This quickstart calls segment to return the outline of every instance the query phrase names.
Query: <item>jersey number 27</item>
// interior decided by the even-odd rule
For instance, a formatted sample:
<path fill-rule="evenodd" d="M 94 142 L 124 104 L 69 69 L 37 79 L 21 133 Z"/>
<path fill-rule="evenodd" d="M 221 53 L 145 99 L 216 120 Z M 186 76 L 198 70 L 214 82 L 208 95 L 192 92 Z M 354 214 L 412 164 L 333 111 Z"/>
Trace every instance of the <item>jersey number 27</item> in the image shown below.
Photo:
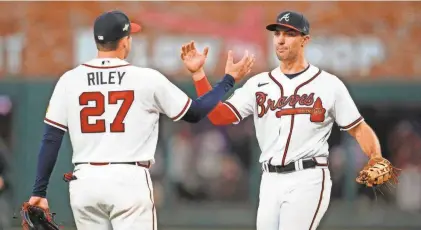
<path fill-rule="evenodd" d="M 106 132 L 106 123 L 105 119 L 99 119 L 94 122 L 96 123 L 89 123 L 89 116 L 101 116 L 105 111 L 105 99 L 104 95 L 100 92 L 85 92 L 80 95 L 79 100 L 79 105 L 87 105 L 91 101 L 95 102 L 95 107 L 87 107 L 83 108 L 80 112 L 81 130 L 82 133 L 101 133 Z M 115 117 L 110 125 L 110 132 L 125 132 L 125 125 L 123 122 L 134 100 L 134 91 L 129 90 L 127 91 L 112 91 L 108 92 L 108 104 L 116 104 L 122 99 L 122 104 Z"/>

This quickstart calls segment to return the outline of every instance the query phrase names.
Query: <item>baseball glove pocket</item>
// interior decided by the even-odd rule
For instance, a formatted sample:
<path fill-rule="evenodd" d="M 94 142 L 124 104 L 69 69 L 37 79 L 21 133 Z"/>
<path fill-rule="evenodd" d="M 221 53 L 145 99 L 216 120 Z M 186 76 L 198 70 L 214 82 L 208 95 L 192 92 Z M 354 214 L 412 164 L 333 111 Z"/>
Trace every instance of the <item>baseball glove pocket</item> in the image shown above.
<path fill-rule="evenodd" d="M 25 202 L 22 206 L 20 213 L 22 218 L 22 226 L 24 230 L 59 230 L 59 226 L 55 223 L 54 218 L 55 214 L 50 212 L 49 210 L 45 210 L 39 207 L 32 205 L 31 205 L 27 202 Z"/>
<path fill-rule="evenodd" d="M 400 170 L 392 165 L 388 160 L 382 157 L 377 158 L 372 158 L 359 173 L 358 177 L 356 178 L 356 182 L 360 184 L 366 185 L 368 187 L 373 187 L 386 184 L 386 183 L 390 183 L 395 186 L 398 182 L 398 173 Z"/>

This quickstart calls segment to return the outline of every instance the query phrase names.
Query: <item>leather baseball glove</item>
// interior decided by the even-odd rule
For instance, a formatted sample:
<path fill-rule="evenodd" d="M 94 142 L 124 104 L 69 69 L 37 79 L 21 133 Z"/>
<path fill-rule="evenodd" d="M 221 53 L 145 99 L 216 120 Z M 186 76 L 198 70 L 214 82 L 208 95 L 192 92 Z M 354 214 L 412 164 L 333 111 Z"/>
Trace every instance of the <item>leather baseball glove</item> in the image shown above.
<path fill-rule="evenodd" d="M 388 160 L 382 157 L 377 157 L 379 158 L 374 158 L 370 159 L 363 169 L 360 171 L 359 175 L 356 179 L 357 183 L 366 185 L 367 187 L 371 187 L 381 185 L 387 182 L 394 184 L 398 184 L 398 173 L 397 173 L 399 169 L 395 168 Z"/>
<path fill-rule="evenodd" d="M 47 211 L 39 207 L 31 205 L 27 202 L 25 202 L 22 206 L 21 212 L 23 230 L 59 230 L 59 226 L 55 223 L 53 219 L 53 215 L 47 210 Z"/>

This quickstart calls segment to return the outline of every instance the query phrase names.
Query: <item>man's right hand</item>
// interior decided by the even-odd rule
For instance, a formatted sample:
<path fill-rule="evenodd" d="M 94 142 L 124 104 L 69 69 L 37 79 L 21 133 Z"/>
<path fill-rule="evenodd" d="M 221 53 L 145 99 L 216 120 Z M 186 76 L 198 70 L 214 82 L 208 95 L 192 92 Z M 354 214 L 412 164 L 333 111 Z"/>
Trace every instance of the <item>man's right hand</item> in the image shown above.
<path fill-rule="evenodd" d="M 226 64 L 225 73 L 230 75 L 234 78 L 236 82 L 241 81 L 244 77 L 246 75 L 251 72 L 251 70 L 255 60 L 254 55 L 250 56 L 246 50 L 244 55 L 240 61 L 236 63 L 233 62 L 233 55 L 231 49 L 228 53 L 228 56 Z"/>

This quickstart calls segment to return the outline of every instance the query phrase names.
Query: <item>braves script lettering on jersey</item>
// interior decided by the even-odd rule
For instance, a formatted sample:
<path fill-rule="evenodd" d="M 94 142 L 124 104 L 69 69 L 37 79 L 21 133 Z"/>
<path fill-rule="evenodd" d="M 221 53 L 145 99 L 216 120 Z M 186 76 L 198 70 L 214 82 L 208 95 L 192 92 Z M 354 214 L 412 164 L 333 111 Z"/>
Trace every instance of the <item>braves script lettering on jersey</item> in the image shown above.
<path fill-rule="evenodd" d="M 310 65 L 309 69 L 297 76 L 291 79 L 285 76 L 278 67 L 270 72 L 261 73 L 251 78 L 224 103 L 237 115 L 237 123 L 249 116 L 253 116 L 257 138 L 261 151 L 260 160 L 264 172 L 262 178 L 260 190 L 260 197 L 257 220 L 257 230 L 264 230 L 283 229 L 292 230 L 315 229 L 326 211 L 329 203 L 332 184 L 327 166 L 328 148 L 328 141 L 334 121 L 344 131 L 356 126 L 363 120 L 347 89 L 341 80 L 335 76 Z M 276 166 L 282 166 L 289 167 L 290 162 L 297 171 L 282 173 L 268 173 L 269 167 Z M 314 159 L 317 163 L 315 168 L 304 167 L 309 159 Z"/>
<path fill-rule="evenodd" d="M 94 59 L 67 72 L 59 79 L 52 95 L 44 122 L 48 124 L 69 132 L 73 150 L 72 162 L 76 165 L 73 173 L 77 179 L 70 182 L 69 190 L 72 210 L 79 229 L 110 229 L 109 217 L 114 229 L 130 229 L 134 226 L 142 226 L 142 229 L 152 230 L 157 228 L 156 222 L 152 183 L 147 167 L 155 161 L 154 157 L 158 136 L 158 122 L 160 112 L 176 121 L 183 117 L 191 103 L 191 99 L 164 76 L 154 69 L 131 66 L 127 61 L 116 59 Z M 138 162 L 146 167 L 135 167 L 129 164 L 114 164 L 100 167 L 87 164 L 78 164 L 87 162 Z M 97 186 L 106 189 L 97 190 Z M 126 213 L 129 206 L 131 211 Z"/>

